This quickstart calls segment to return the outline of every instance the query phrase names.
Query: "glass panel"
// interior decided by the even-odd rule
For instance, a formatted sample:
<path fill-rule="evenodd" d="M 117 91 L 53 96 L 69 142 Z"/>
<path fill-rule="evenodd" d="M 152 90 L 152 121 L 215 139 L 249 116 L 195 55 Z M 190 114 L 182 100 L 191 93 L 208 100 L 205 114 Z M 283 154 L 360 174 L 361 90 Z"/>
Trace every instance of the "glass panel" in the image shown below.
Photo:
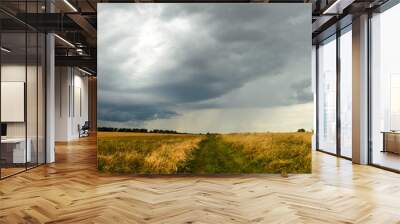
<path fill-rule="evenodd" d="M 326 151 L 332 153 L 336 153 L 336 40 L 334 35 L 327 42 L 320 45 L 318 49 L 318 76 L 318 90 L 319 96 L 318 101 L 318 119 L 319 117 L 318 124 L 318 146 L 320 150 Z"/>
<path fill-rule="evenodd" d="M 28 149 L 30 148 L 31 154 L 30 162 L 27 163 L 27 167 L 29 168 L 37 166 L 38 162 L 38 140 L 37 136 L 38 130 L 38 74 L 38 40 L 38 33 L 34 30 L 27 30 L 27 92 L 26 96 L 27 96 L 26 102 L 27 106 L 26 108 L 27 112 L 27 139 Z M 38 1 L 33 1 L 31 2 L 27 2 L 26 12 L 31 13 L 37 13 L 39 10 Z M 38 22 L 33 20 L 35 19 L 31 18 L 32 22 Z"/>
<path fill-rule="evenodd" d="M 393 169 L 400 170 L 400 107 L 399 103 L 400 95 L 400 64 L 398 60 L 398 52 L 400 52 L 400 42 L 399 44 L 400 34 L 397 29 L 400 18 L 400 5 L 397 5 L 392 8 L 380 14 L 375 15 L 372 19 L 372 72 L 371 82 L 372 94 L 371 104 L 372 132 L 372 163 Z"/>
<path fill-rule="evenodd" d="M 38 155 L 38 145 L 37 141 L 38 123 L 38 118 L 37 120 L 38 112 L 37 104 L 38 92 L 37 84 L 38 76 L 38 69 L 37 65 L 38 61 L 38 56 L 37 58 L 38 51 L 37 47 L 38 43 L 38 37 L 36 32 L 27 33 L 28 42 L 27 49 L 28 47 L 27 54 L 28 52 L 27 59 L 28 59 L 27 64 L 27 97 L 26 101 L 27 105 L 27 136 L 28 150 L 30 147 L 30 159 L 27 164 L 28 168 L 33 167 L 37 165 Z"/>
<path fill-rule="evenodd" d="M 341 155 L 347 157 L 352 158 L 352 36 L 351 27 L 348 28 L 351 30 L 345 30 L 340 39 L 340 87 L 340 107 L 341 135 Z"/>
<path fill-rule="evenodd" d="M 2 138 L 0 146 L 0 177 L 2 178 L 16 173 L 45 162 L 45 77 L 44 73 L 45 57 L 45 35 L 29 28 L 23 23 L 9 17 L 5 14 L 0 12 L 0 20 L 5 21 L 0 23 L 1 38 L 1 58 L 0 62 L 1 68 L 1 118 L 2 126 L 0 131 Z M 1 1 L 0 6 L 15 14 L 27 12 L 30 13 L 44 13 L 45 0 L 39 1 L 11 1 L 5 2 Z"/>
<path fill-rule="evenodd" d="M 0 51 L 2 55 L 1 60 L 1 120 L 2 124 L 1 155 L 2 177 L 8 176 L 25 170 L 26 161 L 30 162 L 31 152 L 28 143 L 28 150 L 26 150 L 26 133 L 25 104 L 26 82 L 26 34 L 21 32 L 19 33 L 1 33 L 1 43 L 4 50 Z"/>

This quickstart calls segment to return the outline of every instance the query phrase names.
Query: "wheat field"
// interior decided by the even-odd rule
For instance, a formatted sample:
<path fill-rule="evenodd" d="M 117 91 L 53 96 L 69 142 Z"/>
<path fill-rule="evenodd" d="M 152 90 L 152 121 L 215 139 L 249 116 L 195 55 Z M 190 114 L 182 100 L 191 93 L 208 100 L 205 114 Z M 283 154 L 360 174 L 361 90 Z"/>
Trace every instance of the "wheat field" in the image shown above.
<path fill-rule="evenodd" d="M 117 132 L 98 132 L 98 169 L 103 172 L 143 174 L 178 174 L 182 173 L 193 174 L 213 174 L 224 173 L 229 174 L 252 173 L 311 173 L 311 133 L 307 132 L 301 133 L 246 133 L 224 134 L 172 134 Z"/>

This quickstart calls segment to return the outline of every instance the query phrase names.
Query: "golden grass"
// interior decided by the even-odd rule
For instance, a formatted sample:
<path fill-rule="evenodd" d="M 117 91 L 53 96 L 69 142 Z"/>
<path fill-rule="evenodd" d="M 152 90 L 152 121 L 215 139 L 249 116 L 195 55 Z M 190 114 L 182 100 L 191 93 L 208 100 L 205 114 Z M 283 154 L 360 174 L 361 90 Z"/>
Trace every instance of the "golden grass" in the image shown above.
<path fill-rule="evenodd" d="M 143 133 L 121 132 L 98 132 L 98 167 L 100 171 L 121 173 L 154 174 L 170 174 L 183 172 L 206 173 L 306 173 L 311 172 L 311 133 L 247 133 L 210 135 L 182 134 Z"/>
<path fill-rule="evenodd" d="M 181 162 L 185 160 L 190 150 L 194 149 L 197 145 L 202 139 L 202 137 L 197 137 L 193 138 L 189 138 L 185 141 L 169 144 L 162 144 L 159 148 L 154 150 L 150 154 L 145 157 L 145 166 L 151 170 L 156 173 L 173 173 L 177 172 L 177 165 Z"/>
<path fill-rule="evenodd" d="M 225 134 L 221 135 L 222 139 L 227 142 L 235 144 L 239 144 L 243 146 L 245 150 L 258 152 L 262 152 L 267 150 L 271 150 L 277 147 L 277 143 L 288 140 L 292 139 L 296 139 L 301 141 L 307 144 L 311 144 L 311 140 L 312 132 L 297 132 L 295 133 L 241 133 Z"/>
<path fill-rule="evenodd" d="M 196 147 L 199 142 L 204 138 L 200 135 L 182 134 L 139 133 L 123 132 L 98 132 L 97 136 L 98 142 L 98 163 L 99 170 L 121 173 L 165 173 L 167 174 L 176 173 L 178 164 L 186 159 L 187 154 Z"/>
<path fill-rule="evenodd" d="M 222 135 L 221 137 L 224 141 L 242 147 L 250 155 L 252 155 L 252 160 L 257 161 L 269 161 L 265 164 L 263 169 L 269 172 L 274 172 L 279 171 L 282 173 L 290 172 L 291 173 L 311 173 L 311 142 L 312 132 L 296 132 L 294 133 L 250 133 L 230 134 Z"/>

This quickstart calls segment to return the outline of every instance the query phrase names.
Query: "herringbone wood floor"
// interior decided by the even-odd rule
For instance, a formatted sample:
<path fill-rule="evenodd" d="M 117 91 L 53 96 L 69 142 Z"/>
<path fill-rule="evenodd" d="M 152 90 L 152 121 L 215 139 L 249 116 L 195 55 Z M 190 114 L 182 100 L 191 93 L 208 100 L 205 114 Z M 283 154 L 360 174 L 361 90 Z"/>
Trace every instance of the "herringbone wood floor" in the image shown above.
<path fill-rule="evenodd" d="M 288 179 L 275 175 L 262 175 L 230 177 L 160 177 L 154 178 L 144 177 L 99 175 L 96 171 L 96 150 L 94 137 L 85 140 L 57 145 L 57 163 L 40 167 L 10 178 L 0 181 L 0 223 L 179 223 L 386 223 L 400 223 L 400 175 L 381 170 L 373 167 L 353 165 L 348 161 L 317 152 L 313 153 L 313 175 L 290 175 Z"/>

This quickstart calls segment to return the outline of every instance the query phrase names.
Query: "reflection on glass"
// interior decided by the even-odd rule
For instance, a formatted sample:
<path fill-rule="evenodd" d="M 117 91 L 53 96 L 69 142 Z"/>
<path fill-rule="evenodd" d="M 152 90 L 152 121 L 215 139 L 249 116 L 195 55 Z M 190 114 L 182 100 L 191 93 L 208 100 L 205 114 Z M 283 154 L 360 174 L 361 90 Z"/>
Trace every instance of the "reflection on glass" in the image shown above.
<path fill-rule="evenodd" d="M 335 35 L 331 38 L 325 43 L 319 46 L 318 51 L 318 62 L 319 66 L 318 75 L 318 89 L 319 93 L 318 106 L 319 107 L 318 114 L 319 119 L 318 124 L 318 146 L 320 150 L 326 151 L 332 153 L 336 153 L 336 44 Z"/>

